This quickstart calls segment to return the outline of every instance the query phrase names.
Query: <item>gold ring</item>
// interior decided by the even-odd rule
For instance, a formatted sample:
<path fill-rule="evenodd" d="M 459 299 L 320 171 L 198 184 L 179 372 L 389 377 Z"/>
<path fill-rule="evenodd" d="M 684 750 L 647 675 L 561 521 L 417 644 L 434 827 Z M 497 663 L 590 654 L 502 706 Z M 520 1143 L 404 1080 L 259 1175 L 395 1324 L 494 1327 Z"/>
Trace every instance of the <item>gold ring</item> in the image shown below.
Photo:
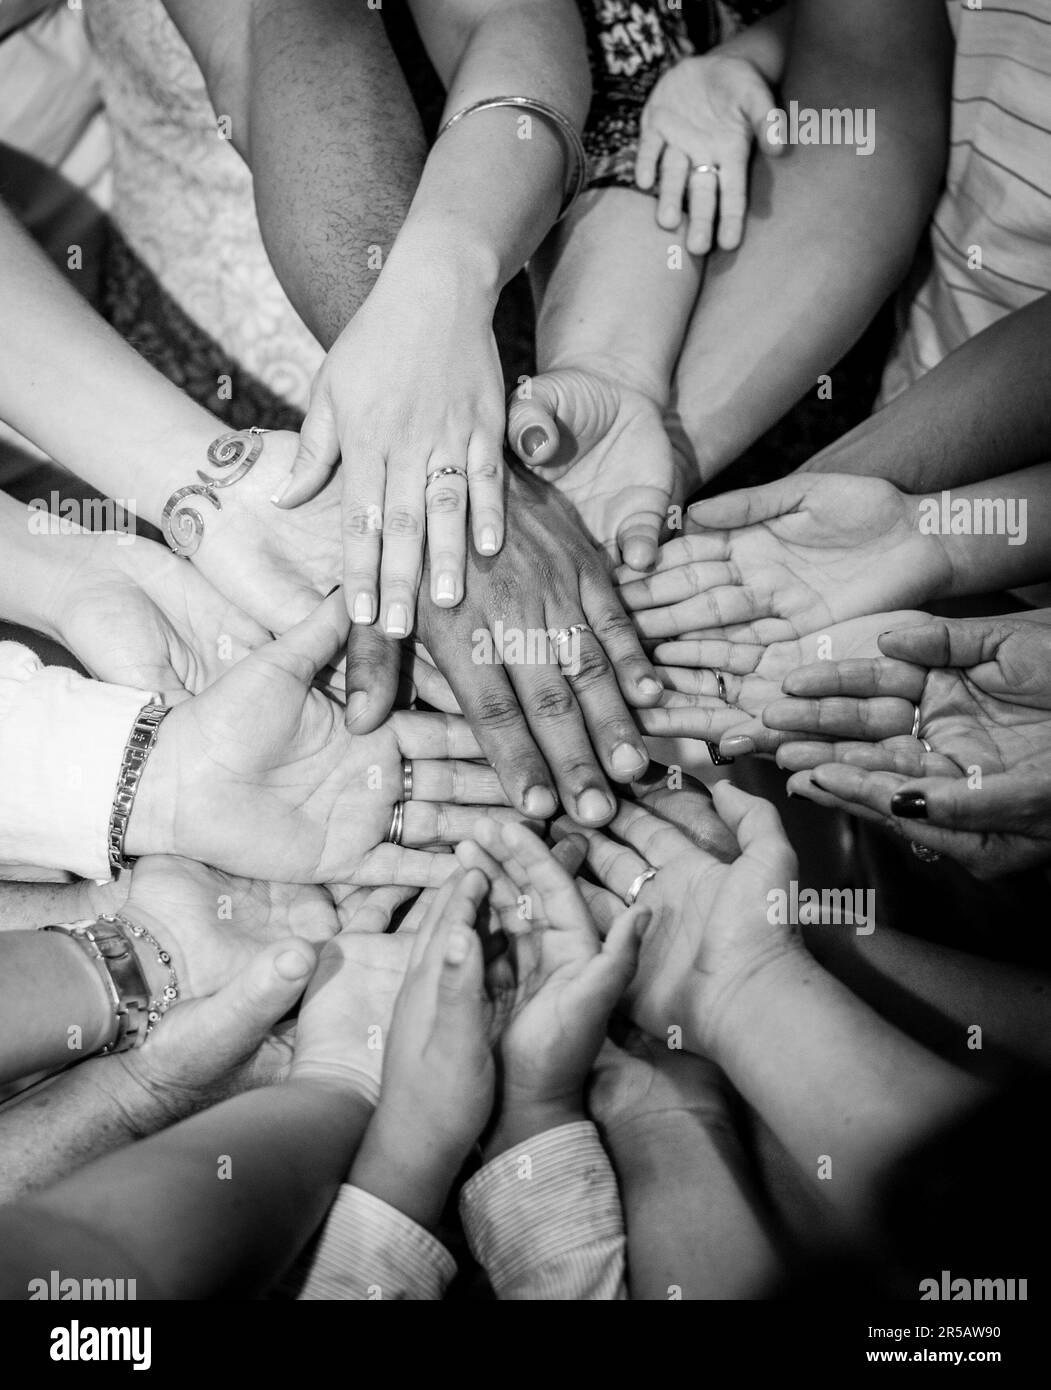
<path fill-rule="evenodd" d="M 403 759 L 402 768 L 402 781 L 403 801 L 407 802 L 412 799 L 413 789 L 413 765 L 411 761 L 407 759 Z"/>
<path fill-rule="evenodd" d="M 385 841 L 399 847 L 402 843 L 402 838 L 404 827 L 404 802 L 399 801 L 394 803 L 391 822 Z"/>

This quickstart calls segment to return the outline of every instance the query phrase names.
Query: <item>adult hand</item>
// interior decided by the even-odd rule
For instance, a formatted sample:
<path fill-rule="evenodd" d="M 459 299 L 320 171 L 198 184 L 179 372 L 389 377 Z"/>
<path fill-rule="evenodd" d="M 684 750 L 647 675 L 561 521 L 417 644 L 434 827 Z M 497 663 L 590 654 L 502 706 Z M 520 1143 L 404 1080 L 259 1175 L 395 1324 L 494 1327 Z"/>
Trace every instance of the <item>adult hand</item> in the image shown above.
<path fill-rule="evenodd" d="M 747 201 L 748 169 L 754 140 L 767 156 L 778 157 L 786 147 L 770 142 L 767 116 L 777 106 L 773 94 L 758 70 L 745 59 L 708 54 L 680 60 L 659 77 L 643 108 L 635 170 L 636 184 L 646 192 L 659 183 L 658 224 L 671 232 L 682 222 L 684 198 L 688 191 L 689 211 L 687 250 L 694 255 L 706 254 L 713 246 L 713 233 L 718 222 L 718 247 L 733 251 L 741 244 Z M 718 176 L 698 171 L 696 166 L 716 166 Z"/>
<path fill-rule="evenodd" d="M 731 759 L 753 753 L 772 753 L 783 743 L 799 736 L 767 713 L 782 706 L 782 683 L 804 664 L 816 661 L 821 668 L 848 661 L 860 661 L 878 654 L 877 639 L 889 626 L 900 628 L 927 623 L 927 614 L 905 611 L 891 614 L 883 613 L 838 623 L 799 639 L 772 642 L 765 646 L 702 636 L 658 643 L 652 651 L 665 689 L 659 707 L 639 712 L 640 724 L 648 734 L 661 737 L 689 737 L 718 742 L 720 754 Z M 912 708 L 899 701 L 873 700 L 865 717 L 873 737 L 896 731 L 904 718 L 906 730 L 912 726 Z M 830 724 L 817 731 L 822 739 L 834 735 Z M 848 737 L 858 720 L 839 726 Z M 833 702 L 825 701 L 826 717 L 833 713 Z"/>
<path fill-rule="evenodd" d="M 646 639 L 670 639 L 696 633 L 761 645 L 803 637 L 850 618 L 907 607 L 919 607 L 946 587 L 952 570 L 940 536 L 919 533 L 915 501 L 884 480 L 852 476 L 793 474 L 779 482 L 706 500 L 690 508 L 689 534 L 665 544 L 655 574 L 640 578 L 626 571 L 619 574 L 620 596 Z"/>
<path fill-rule="evenodd" d="M 274 498 L 280 508 L 297 508 L 316 495 L 342 454 L 342 576 L 346 605 L 355 622 L 371 625 L 377 617 L 388 636 L 404 637 L 413 629 L 426 540 L 429 544 L 431 602 L 453 608 L 463 596 L 468 500 L 474 546 L 483 556 L 497 554 L 503 542 L 503 378 L 491 321 L 496 302 L 476 289 L 437 281 L 432 266 L 395 262 L 395 251 L 367 300 L 332 347 L 316 379 L 291 476 Z M 461 469 L 463 474 L 427 480 L 436 470 Z"/>
<path fill-rule="evenodd" d="M 742 853 L 729 865 L 696 846 L 676 827 L 639 806 L 623 804 L 610 828 L 616 839 L 595 830 L 582 831 L 588 842 L 587 863 L 601 887 L 584 884 L 582 889 L 601 931 L 620 919 L 629 890 L 650 867 L 658 872 L 637 889 L 639 906 L 649 907 L 652 918 L 642 937 L 637 969 L 625 999 L 631 1018 L 659 1041 L 671 1039 L 718 1062 L 722 1020 L 732 1008 L 736 989 L 787 952 L 802 949 L 795 929 L 772 926 L 768 917 L 770 890 L 786 887 L 797 871 L 797 862 L 772 805 L 721 781 L 713 787 L 714 808 L 737 839 Z"/>
<path fill-rule="evenodd" d="M 481 750 L 464 721 L 444 715 L 399 713 L 373 735 L 349 735 L 340 708 L 310 686 L 315 675 L 343 647 L 349 626 L 341 596 L 336 593 L 294 630 L 251 654 L 202 694 L 176 708 L 164 719 L 140 783 L 124 842 L 130 855 L 164 852 L 209 862 L 245 876 L 290 882 L 423 885 L 442 881 L 452 865 L 447 856 L 419 853 L 421 847 L 457 842 L 478 815 L 455 804 L 494 806 L 494 817 L 518 815 L 499 806 L 505 800 L 492 770 L 464 760 L 477 758 Z M 387 842 L 394 805 L 404 799 L 403 765 L 413 763 L 412 799 L 405 802 L 401 847 Z"/>
<path fill-rule="evenodd" d="M 602 824 L 613 815 L 616 806 L 606 779 L 625 782 L 642 772 L 649 759 L 629 708 L 655 703 L 661 692 L 632 624 L 617 601 L 601 561 L 553 489 L 514 466 L 508 470 L 508 533 L 501 553 L 490 559 L 470 553 L 466 597 L 455 610 L 438 609 L 420 592 L 419 635 L 454 694 L 483 751 L 496 770 L 510 803 L 533 818 L 553 815 L 559 799 L 582 824 Z M 348 726 L 361 731 L 376 727 L 393 704 L 398 682 L 398 649 L 374 630 L 354 627 L 347 655 Z M 555 650 L 552 636 L 585 623 L 589 630 L 575 633 Z"/>
<path fill-rule="evenodd" d="M 194 998 L 211 994 L 223 987 L 263 949 L 278 939 L 296 937 L 319 944 L 335 934 L 339 927 L 332 898 L 323 887 L 239 878 L 187 859 L 152 854 L 139 860 L 132 871 L 129 895 L 120 909 L 121 916 L 151 932 L 171 955 L 182 997 Z"/>
<path fill-rule="evenodd" d="M 461 864 L 485 871 L 491 884 L 491 902 L 507 940 L 507 956 L 492 961 L 486 976 L 498 1026 L 501 1079 L 501 1115 L 495 1149 L 511 1147 L 524 1133 L 552 1127 L 582 1114 L 584 1081 L 603 1041 L 609 1016 L 630 981 L 636 961 L 639 934 L 651 917 L 648 909 L 621 909 L 602 941 L 578 887 L 559 859 L 525 827 L 502 826 L 479 820 L 473 838 L 456 849 Z"/>
<path fill-rule="evenodd" d="M 730 1088 L 720 1069 L 709 1060 L 658 1041 L 634 1027 L 619 1047 L 607 1040 L 599 1054 L 590 1081 L 588 1104 L 591 1114 L 606 1134 L 625 1128 L 645 1131 L 655 1118 L 669 1114 L 692 1114 L 705 1120 L 729 1123 L 728 1105 Z"/>
<path fill-rule="evenodd" d="M 162 693 L 171 705 L 205 689 L 241 658 L 268 640 L 268 631 L 221 595 L 201 574 L 163 546 L 141 537 L 108 532 L 85 532 L 69 538 L 61 581 L 49 593 L 42 621 L 96 679 Z"/>
<path fill-rule="evenodd" d="M 883 633 L 879 641 L 883 659 L 801 669 L 785 680 L 786 698 L 767 709 L 767 720 L 794 731 L 779 753 L 779 761 L 794 772 L 789 789 L 897 830 L 914 843 L 957 860 L 978 877 L 993 877 L 1047 861 L 1051 851 L 1051 630 L 1041 624 L 1018 619 L 930 620 L 923 626 Z M 901 724 L 889 737 L 865 711 L 876 705 L 902 707 Z M 837 739 L 830 745 L 814 745 L 807 734 L 817 728 Z M 904 728 L 918 708 L 919 720 L 916 738 Z"/>
<path fill-rule="evenodd" d="M 526 395 L 520 387 L 513 398 L 508 415 L 508 440 L 521 462 L 546 481 L 552 482 L 573 507 L 594 542 L 604 548 L 614 564 L 624 563 L 636 571 L 647 571 L 656 563 L 661 532 L 667 523 L 670 504 L 683 502 L 688 489 L 684 462 L 674 452 L 663 423 L 661 404 L 645 393 L 597 372 L 572 368 L 548 372 L 531 378 Z"/>

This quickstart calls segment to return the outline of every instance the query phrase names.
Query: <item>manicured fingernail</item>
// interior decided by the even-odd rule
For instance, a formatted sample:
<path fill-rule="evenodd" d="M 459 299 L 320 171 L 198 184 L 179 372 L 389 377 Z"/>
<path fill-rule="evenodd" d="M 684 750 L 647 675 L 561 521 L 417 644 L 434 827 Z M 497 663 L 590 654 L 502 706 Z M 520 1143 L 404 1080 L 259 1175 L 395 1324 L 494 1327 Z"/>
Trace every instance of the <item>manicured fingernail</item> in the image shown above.
<path fill-rule="evenodd" d="M 353 609 L 353 622 L 363 624 L 371 624 L 375 617 L 375 601 L 371 593 L 361 592 L 355 597 Z"/>
<path fill-rule="evenodd" d="M 290 980 L 301 979 L 310 974 L 313 967 L 311 962 L 298 951 L 284 951 L 276 959 L 274 963 L 276 972 L 285 979 Z"/>
<path fill-rule="evenodd" d="M 271 503 L 275 504 L 279 503 L 289 490 L 293 479 L 291 473 L 277 488 L 270 498 Z"/>
<path fill-rule="evenodd" d="M 437 577 L 435 589 L 435 601 L 439 603 L 450 603 L 455 600 L 456 590 L 455 575 L 444 573 Z"/>
<path fill-rule="evenodd" d="M 554 795 L 549 789 L 535 785 L 527 791 L 523 799 L 523 808 L 528 816 L 539 819 L 546 820 L 555 814 L 557 807 L 557 801 Z"/>
<path fill-rule="evenodd" d="M 470 943 L 467 934 L 461 929 L 456 928 L 451 933 L 445 950 L 445 961 L 447 965 L 459 966 L 467 959 Z"/>
<path fill-rule="evenodd" d="M 577 814 L 575 818 L 582 823 L 597 823 L 607 820 L 616 808 L 605 794 L 593 788 L 584 792 L 577 802 Z"/>
<path fill-rule="evenodd" d="M 520 446 L 528 457 L 532 457 L 550 441 L 546 430 L 539 426 L 531 426 L 524 431 L 520 439 Z"/>
<path fill-rule="evenodd" d="M 640 769 L 646 764 L 647 758 L 638 748 L 626 743 L 620 743 L 614 749 L 611 756 L 611 766 L 615 772 L 623 774 L 631 774 Z"/>
<path fill-rule="evenodd" d="M 639 680 L 638 685 L 639 692 L 646 696 L 656 696 L 661 694 L 664 689 L 662 683 L 657 680 L 648 677 Z"/>
<path fill-rule="evenodd" d="M 368 706 L 368 697 L 365 691 L 356 691 L 349 695 L 345 713 L 345 722 L 349 728 L 363 716 Z"/>
<path fill-rule="evenodd" d="M 498 548 L 498 539 L 496 530 L 492 527 L 486 527 L 482 532 L 480 544 L 480 550 L 485 554 L 495 554 Z"/>
<path fill-rule="evenodd" d="M 923 820 L 927 819 L 927 806 L 925 794 L 919 792 L 901 792 L 895 794 L 891 800 L 891 809 L 893 814 L 899 818 Z"/>
<path fill-rule="evenodd" d="M 721 753 L 731 757 L 743 756 L 755 752 L 755 742 L 747 736 L 740 736 L 727 736 L 720 740 L 719 747 Z"/>
<path fill-rule="evenodd" d="M 385 628 L 387 635 L 397 637 L 404 637 L 408 631 L 408 610 L 404 604 L 397 603 L 391 605 L 388 610 Z"/>

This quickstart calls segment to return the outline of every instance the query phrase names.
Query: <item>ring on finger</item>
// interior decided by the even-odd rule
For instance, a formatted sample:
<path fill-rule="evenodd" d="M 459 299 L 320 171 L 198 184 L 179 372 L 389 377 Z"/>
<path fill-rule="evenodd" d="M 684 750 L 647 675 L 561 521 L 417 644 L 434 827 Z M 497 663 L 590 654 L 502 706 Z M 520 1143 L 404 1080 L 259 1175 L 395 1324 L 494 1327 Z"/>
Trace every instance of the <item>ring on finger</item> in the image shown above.
<path fill-rule="evenodd" d="M 720 165 L 717 163 L 702 163 L 691 166 L 691 175 L 711 175 L 718 181 L 720 174 Z"/>
<path fill-rule="evenodd" d="M 433 470 L 426 475 L 426 486 L 430 485 L 433 480 L 448 476 L 461 476 L 466 479 L 468 478 L 467 470 L 461 467 L 455 466 L 444 466 Z"/>
<path fill-rule="evenodd" d="M 928 740 L 924 738 L 919 738 L 919 740 L 926 753 L 931 754 L 933 750 L 932 746 Z"/>
<path fill-rule="evenodd" d="M 920 730 L 921 718 L 920 707 L 918 704 L 914 706 L 914 718 L 912 727 L 910 737 L 914 739 L 919 739 L 920 735 Z"/>
<path fill-rule="evenodd" d="M 941 854 L 929 848 L 914 841 L 910 841 L 910 848 L 913 855 L 922 862 L 927 863 L 934 863 L 941 859 Z"/>
<path fill-rule="evenodd" d="M 410 759 L 403 759 L 402 766 L 402 799 L 404 803 L 412 800 L 413 790 L 413 765 Z"/>
<path fill-rule="evenodd" d="M 553 639 L 557 659 L 560 665 L 562 664 L 562 645 L 568 642 L 572 642 L 580 633 L 593 631 L 587 623 L 578 623 L 567 627 L 557 630 Z"/>
<path fill-rule="evenodd" d="M 391 822 L 385 840 L 396 846 L 401 846 L 404 827 L 404 801 L 396 801 L 393 807 Z"/>
<path fill-rule="evenodd" d="M 633 906 L 646 883 L 656 876 L 658 870 L 651 866 L 636 876 L 625 895 L 625 901 L 628 906 Z"/>
<path fill-rule="evenodd" d="M 718 697 L 723 703 L 728 703 L 726 683 L 723 674 L 720 670 L 713 668 L 713 672 L 716 677 Z"/>

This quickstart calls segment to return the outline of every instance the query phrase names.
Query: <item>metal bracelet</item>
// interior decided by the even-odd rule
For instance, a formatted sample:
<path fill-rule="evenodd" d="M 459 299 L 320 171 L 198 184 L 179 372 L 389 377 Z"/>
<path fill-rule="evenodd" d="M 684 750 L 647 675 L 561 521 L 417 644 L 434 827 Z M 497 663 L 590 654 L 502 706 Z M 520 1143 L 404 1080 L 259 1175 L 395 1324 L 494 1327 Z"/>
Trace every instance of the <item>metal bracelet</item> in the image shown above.
<path fill-rule="evenodd" d="M 117 924 L 132 935 L 136 941 L 143 940 L 155 951 L 158 962 L 168 970 L 168 982 L 157 997 L 150 999 L 146 1031 L 147 1036 L 159 1020 L 179 999 L 179 983 L 170 954 L 144 926 L 130 921 L 121 911 L 110 915 L 105 915 L 100 919 Z"/>
<path fill-rule="evenodd" d="M 109 819 L 107 838 L 108 859 L 113 873 L 130 868 L 135 861 L 124 854 L 124 840 L 133 804 L 146 763 L 155 744 L 160 724 L 170 711 L 169 707 L 151 702 L 140 711 L 125 747 Z"/>
<path fill-rule="evenodd" d="M 197 475 L 201 481 L 179 489 L 170 496 L 162 512 L 161 529 L 167 543 L 175 554 L 187 558 L 193 555 L 199 547 L 205 528 L 204 519 L 198 509 L 184 504 L 189 497 L 201 497 L 217 510 L 222 510 L 222 504 L 215 492 L 237 482 L 251 469 L 262 451 L 265 429 L 254 426 L 247 430 L 227 433 L 212 441 L 207 451 L 207 461 L 218 469 L 233 469 L 228 476 L 207 474 L 198 468 Z"/>
<path fill-rule="evenodd" d="M 562 144 L 566 171 L 563 198 L 557 220 L 561 221 L 567 214 L 585 187 L 588 170 L 587 155 L 580 135 L 570 120 L 556 108 L 532 97 L 511 95 L 505 95 L 479 100 L 457 111 L 442 124 L 437 139 L 465 117 L 480 111 L 504 107 L 515 108 L 530 112 L 546 120 L 554 129 Z"/>

